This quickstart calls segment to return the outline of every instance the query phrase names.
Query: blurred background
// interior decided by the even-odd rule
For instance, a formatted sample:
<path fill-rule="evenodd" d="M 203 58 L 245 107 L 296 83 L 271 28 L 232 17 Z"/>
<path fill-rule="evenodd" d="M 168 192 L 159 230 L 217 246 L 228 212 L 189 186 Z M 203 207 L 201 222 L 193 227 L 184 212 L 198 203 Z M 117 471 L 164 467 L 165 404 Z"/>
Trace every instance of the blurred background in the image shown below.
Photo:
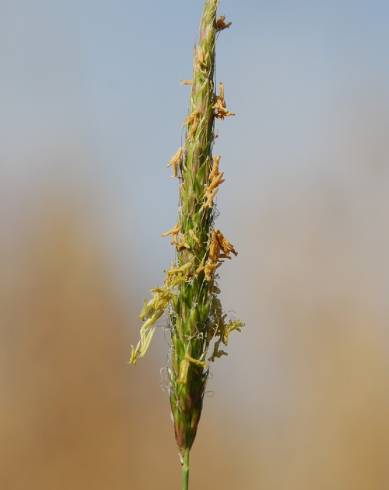
<path fill-rule="evenodd" d="M 108 490 L 179 489 L 180 469 L 170 420 L 166 381 L 168 334 L 163 321 L 147 358 L 134 367 L 127 366 L 130 344 L 138 341 L 138 313 L 150 287 L 158 286 L 172 258 L 172 248 L 159 234 L 175 224 L 178 186 L 166 164 L 181 142 L 189 92 L 178 80 L 191 77 L 192 53 L 203 1 L 136 2 L 132 0 L 34 0 L 0 0 L 1 111 L 0 116 L 0 489 L 5 490 Z M 222 1 L 220 12 L 233 22 L 233 28 L 219 35 L 217 79 L 225 82 L 227 101 L 237 117 L 218 124 L 220 135 L 215 151 L 223 155 L 222 166 L 227 179 L 218 197 L 218 225 L 239 250 L 240 256 L 223 268 L 221 282 L 225 310 L 247 322 L 246 330 L 232 339 L 228 355 L 213 366 L 202 420 L 192 456 L 192 489 L 305 490 L 382 490 L 389 487 L 389 261 L 389 157 L 389 4 L 385 1 Z"/>

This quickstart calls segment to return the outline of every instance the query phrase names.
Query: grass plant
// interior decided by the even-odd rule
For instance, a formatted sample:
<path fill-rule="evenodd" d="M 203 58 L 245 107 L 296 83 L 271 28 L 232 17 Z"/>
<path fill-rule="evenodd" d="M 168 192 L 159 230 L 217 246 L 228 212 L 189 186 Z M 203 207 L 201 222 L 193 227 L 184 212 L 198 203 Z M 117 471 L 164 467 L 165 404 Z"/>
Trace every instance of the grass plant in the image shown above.
<path fill-rule="evenodd" d="M 218 0 L 206 0 L 201 20 L 199 40 L 194 52 L 192 80 L 186 80 L 183 84 L 191 86 L 189 113 L 185 120 L 186 134 L 183 146 L 178 149 L 169 162 L 174 177 L 179 180 L 179 206 L 177 223 L 162 236 L 170 237 L 176 252 L 176 261 L 166 272 L 165 280 L 162 286 L 151 290 L 152 298 L 144 304 L 140 317 L 143 323 L 138 344 L 132 347 L 130 362 L 134 364 L 146 354 L 156 329 L 157 322 L 164 314 L 168 314 L 171 336 L 171 347 L 169 373 L 170 402 L 176 441 L 180 452 L 182 465 L 182 490 L 189 489 L 189 463 L 190 451 L 195 439 L 203 405 L 203 399 L 209 371 L 209 362 L 226 355 L 224 348 L 228 343 L 231 332 L 240 331 L 243 325 L 239 320 L 229 320 L 223 311 L 219 297 L 220 293 L 217 283 L 219 269 L 223 262 L 238 254 L 235 248 L 215 226 L 215 198 L 224 180 L 224 174 L 220 169 L 221 157 L 212 153 L 215 137 L 215 122 L 235 115 L 227 109 L 223 84 L 219 83 L 217 93 L 215 87 L 215 50 L 218 33 L 230 27 L 225 18 L 217 16 Z"/>

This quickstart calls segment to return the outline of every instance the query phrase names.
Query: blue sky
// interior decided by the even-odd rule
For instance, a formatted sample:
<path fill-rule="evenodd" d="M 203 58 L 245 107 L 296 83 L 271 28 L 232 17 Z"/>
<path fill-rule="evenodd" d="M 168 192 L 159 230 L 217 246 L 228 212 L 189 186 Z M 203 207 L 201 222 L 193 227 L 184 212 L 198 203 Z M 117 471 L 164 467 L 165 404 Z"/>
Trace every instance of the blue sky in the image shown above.
<path fill-rule="evenodd" d="M 106 232 L 115 260 L 119 260 L 118 269 L 126 271 L 126 256 L 129 242 L 149 275 L 170 257 L 169 247 L 159 246 L 159 231 L 170 227 L 176 216 L 177 190 L 165 163 L 180 144 L 183 120 L 187 109 L 188 89 L 179 86 L 178 80 L 191 77 L 192 49 L 196 40 L 202 1 L 135 2 L 127 0 L 95 1 L 3 0 L 0 23 L 2 68 L 0 125 L 2 140 L 0 147 L 6 194 L 10 200 L 17 200 L 18 193 L 35 193 L 46 183 L 67 181 L 74 193 L 81 184 L 90 190 L 84 194 L 86 206 Z M 224 0 L 219 11 L 233 21 L 233 28 L 219 37 L 217 61 L 217 78 L 224 81 L 229 105 L 239 116 L 222 124 L 216 150 L 222 154 L 227 181 L 220 198 L 223 224 L 223 205 L 232 228 L 249 209 L 255 210 L 262 191 L 285 175 L 308 184 L 317 175 L 334 170 L 333 166 L 323 164 L 323 154 L 329 153 L 343 131 L 352 133 L 354 98 L 377 97 L 377 108 L 386 107 L 388 97 L 389 3 L 382 1 L 293 1 L 238 1 Z"/>

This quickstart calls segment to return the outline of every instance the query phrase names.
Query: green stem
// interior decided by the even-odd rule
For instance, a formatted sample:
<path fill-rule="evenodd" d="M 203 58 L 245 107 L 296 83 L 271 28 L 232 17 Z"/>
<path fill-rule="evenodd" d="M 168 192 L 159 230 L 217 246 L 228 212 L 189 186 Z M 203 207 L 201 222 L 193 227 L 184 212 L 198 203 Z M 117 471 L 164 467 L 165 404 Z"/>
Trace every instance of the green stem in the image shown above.
<path fill-rule="evenodd" d="M 184 450 L 183 458 L 182 471 L 182 490 L 188 490 L 189 488 L 189 472 L 190 468 L 189 463 L 190 453 L 190 449 L 188 448 Z"/>

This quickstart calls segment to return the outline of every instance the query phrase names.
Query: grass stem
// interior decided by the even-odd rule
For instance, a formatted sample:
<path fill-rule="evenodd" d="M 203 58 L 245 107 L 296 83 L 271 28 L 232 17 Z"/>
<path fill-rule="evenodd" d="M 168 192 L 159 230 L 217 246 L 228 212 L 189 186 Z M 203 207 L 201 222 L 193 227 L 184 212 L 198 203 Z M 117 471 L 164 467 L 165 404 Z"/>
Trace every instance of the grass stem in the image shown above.
<path fill-rule="evenodd" d="M 189 463 L 190 455 L 190 449 L 185 449 L 183 456 L 182 473 L 182 490 L 188 490 L 189 488 L 189 475 L 190 467 Z"/>

